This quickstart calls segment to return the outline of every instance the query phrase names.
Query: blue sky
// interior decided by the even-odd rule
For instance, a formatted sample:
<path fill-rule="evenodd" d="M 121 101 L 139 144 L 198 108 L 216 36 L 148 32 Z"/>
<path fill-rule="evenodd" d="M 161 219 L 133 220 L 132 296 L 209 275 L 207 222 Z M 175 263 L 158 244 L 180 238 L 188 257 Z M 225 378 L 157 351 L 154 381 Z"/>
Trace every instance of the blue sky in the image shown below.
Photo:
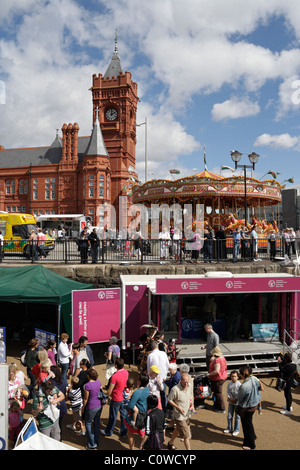
<path fill-rule="evenodd" d="M 155 0 L 148 2 L 137 0 L 112 0 L 108 3 L 100 0 L 0 0 L 0 144 L 6 148 L 50 145 L 64 122 L 78 122 L 81 136 L 91 133 L 92 115 L 90 88 L 93 73 L 105 73 L 114 50 L 114 35 L 117 27 L 119 37 L 118 46 L 123 70 L 129 70 L 138 85 L 140 101 L 138 109 L 137 123 L 142 123 L 147 117 L 148 130 L 148 179 L 170 177 L 169 169 L 177 168 L 185 176 L 204 170 L 204 147 L 208 170 L 219 173 L 222 165 L 233 166 L 229 150 L 237 149 L 244 154 L 241 163 L 248 163 L 247 154 L 254 151 L 260 155 L 254 176 L 260 179 L 270 170 L 280 173 L 277 180 L 281 183 L 293 176 L 295 184 L 300 184 L 299 160 L 300 138 L 300 3 L 293 0 L 269 0 L 265 2 L 258 0 Z M 144 182 L 144 126 L 138 128 L 137 160 L 136 165 L 140 178 Z"/>

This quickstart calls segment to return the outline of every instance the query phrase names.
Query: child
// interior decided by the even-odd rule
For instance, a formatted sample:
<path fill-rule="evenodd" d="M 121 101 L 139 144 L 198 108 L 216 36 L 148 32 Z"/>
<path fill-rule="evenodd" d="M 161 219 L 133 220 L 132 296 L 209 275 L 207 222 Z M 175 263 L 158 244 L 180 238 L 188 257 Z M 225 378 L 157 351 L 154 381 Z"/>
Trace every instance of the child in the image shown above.
<path fill-rule="evenodd" d="M 228 383 L 227 390 L 228 412 L 227 420 L 228 424 L 227 428 L 224 431 L 224 433 L 232 433 L 233 436 L 237 436 L 239 434 L 240 424 L 240 416 L 236 413 L 237 399 L 238 391 L 241 385 L 240 381 L 238 379 L 238 372 L 233 370 L 230 374 L 230 379 L 232 380 Z M 234 432 L 232 426 L 234 414 L 235 414 Z"/>
<path fill-rule="evenodd" d="M 51 365 L 52 365 L 50 360 L 47 360 L 42 362 L 40 368 L 40 372 L 37 381 L 38 391 L 39 403 L 43 403 L 43 395 L 42 384 L 49 380 L 50 379 L 55 377 L 54 373 L 50 370 Z M 57 398 L 56 394 L 53 398 Z"/>
<path fill-rule="evenodd" d="M 71 380 L 71 388 L 68 388 L 67 393 L 71 405 L 73 417 L 73 424 L 67 425 L 68 429 L 76 430 L 80 430 L 80 435 L 85 435 L 83 424 L 81 418 L 81 411 L 83 403 L 82 395 L 78 377 L 73 377 Z"/>
<path fill-rule="evenodd" d="M 153 395 L 157 396 L 158 400 L 158 409 L 162 409 L 161 396 L 160 392 L 164 390 L 164 385 L 161 380 L 159 374 L 161 373 L 158 367 L 154 365 L 150 367 L 148 387 L 150 391 L 150 394 Z"/>
<path fill-rule="evenodd" d="M 133 393 L 133 388 L 134 382 L 133 378 L 128 378 L 126 385 L 126 386 L 123 391 L 123 403 L 127 405 L 129 402 Z"/>
<path fill-rule="evenodd" d="M 124 257 L 125 255 L 129 255 L 129 256 L 131 255 L 130 250 L 130 241 L 128 238 L 125 243 Z"/>
<path fill-rule="evenodd" d="M 11 363 L 16 369 L 16 377 L 19 379 L 22 386 L 25 385 L 25 381 L 27 380 L 27 377 L 22 370 L 19 369 L 17 364 L 15 363 Z"/>
<path fill-rule="evenodd" d="M 21 430 L 21 416 L 22 412 L 21 412 L 19 403 L 17 400 L 13 400 L 10 405 L 9 412 L 9 448 L 12 449 L 17 438 Z"/>
<path fill-rule="evenodd" d="M 169 363 L 176 363 L 176 352 L 177 354 L 175 343 L 175 339 L 170 339 L 168 344 L 167 347 L 167 354 L 169 361 Z"/>

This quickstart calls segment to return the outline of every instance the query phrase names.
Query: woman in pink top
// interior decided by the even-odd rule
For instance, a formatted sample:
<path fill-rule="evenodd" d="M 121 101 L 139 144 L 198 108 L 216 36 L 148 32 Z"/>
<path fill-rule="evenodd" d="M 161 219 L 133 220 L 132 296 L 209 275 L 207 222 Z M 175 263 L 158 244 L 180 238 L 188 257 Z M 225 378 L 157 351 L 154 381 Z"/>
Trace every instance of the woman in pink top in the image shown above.
<path fill-rule="evenodd" d="M 49 340 L 46 348 L 48 357 L 52 364 L 53 365 L 55 366 L 56 365 L 56 361 L 55 357 L 56 353 L 56 342 L 53 340 Z"/>
<path fill-rule="evenodd" d="M 216 346 L 211 352 L 212 356 L 209 368 L 209 372 L 208 377 L 211 382 L 211 387 L 215 397 L 214 406 L 214 411 L 221 413 L 226 413 L 225 403 L 223 397 L 222 391 L 222 387 L 224 383 L 227 378 L 227 362 L 218 346 Z"/>

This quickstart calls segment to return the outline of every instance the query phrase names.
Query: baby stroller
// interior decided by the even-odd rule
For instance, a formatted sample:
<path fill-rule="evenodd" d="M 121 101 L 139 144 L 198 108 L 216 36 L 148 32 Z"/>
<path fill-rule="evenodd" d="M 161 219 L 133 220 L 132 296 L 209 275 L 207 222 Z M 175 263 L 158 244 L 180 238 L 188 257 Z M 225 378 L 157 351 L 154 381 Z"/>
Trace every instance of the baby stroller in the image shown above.
<path fill-rule="evenodd" d="M 205 407 L 205 399 L 210 398 L 211 394 L 211 386 L 209 378 L 205 375 L 199 375 L 194 378 L 194 401 L 195 407 L 199 408 L 200 407 Z"/>

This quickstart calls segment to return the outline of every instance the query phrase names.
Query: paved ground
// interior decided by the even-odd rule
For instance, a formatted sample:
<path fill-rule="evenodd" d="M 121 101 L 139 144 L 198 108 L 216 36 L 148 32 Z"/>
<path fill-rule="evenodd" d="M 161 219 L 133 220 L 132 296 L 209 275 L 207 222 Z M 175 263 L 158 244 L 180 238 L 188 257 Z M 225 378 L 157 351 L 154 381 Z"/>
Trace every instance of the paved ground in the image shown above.
<path fill-rule="evenodd" d="M 265 375 L 261 377 L 264 388 L 262 396 L 263 415 L 254 414 L 254 424 L 257 436 L 257 450 L 300 450 L 300 386 L 293 394 L 293 413 L 291 417 L 282 416 L 279 412 L 285 403 L 283 392 L 280 393 L 274 389 L 276 378 Z M 208 401 L 207 409 L 198 409 L 191 421 L 192 437 L 191 445 L 193 450 L 241 450 L 243 434 L 241 429 L 239 436 L 235 437 L 222 433 L 227 425 L 226 414 L 219 414 L 212 411 L 212 402 Z M 112 438 L 101 436 L 99 450 L 114 451 L 119 450 L 123 451 L 128 450 L 127 440 L 118 437 L 119 425 L 118 421 Z M 73 421 L 69 411 L 63 422 L 63 441 L 83 450 L 86 444 L 86 438 L 79 435 L 75 432 L 69 430 L 65 427 Z M 101 383 L 105 385 L 105 365 L 98 365 L 94 368 L 98 371 Z M 105 405 L 101 417 L 103 429 L 107 423 L 109 406 Z M 18 354 L 8 351 L 9 356 L 7 362 L 18 362 Z M 178 450 L 184 450 L 184 445 L 178 438 L 175 443 Z M 137 372 L 135 367 L 128 368 L 130 375 L 136 376 Z M 26 408 L 25 419 L 30 415 L 30 401 Z M 167 431 L 166 436 L 167 443 L 171 434 Z M 136 443 L 137 447 L 139 442 L 137 437 Z"/>

